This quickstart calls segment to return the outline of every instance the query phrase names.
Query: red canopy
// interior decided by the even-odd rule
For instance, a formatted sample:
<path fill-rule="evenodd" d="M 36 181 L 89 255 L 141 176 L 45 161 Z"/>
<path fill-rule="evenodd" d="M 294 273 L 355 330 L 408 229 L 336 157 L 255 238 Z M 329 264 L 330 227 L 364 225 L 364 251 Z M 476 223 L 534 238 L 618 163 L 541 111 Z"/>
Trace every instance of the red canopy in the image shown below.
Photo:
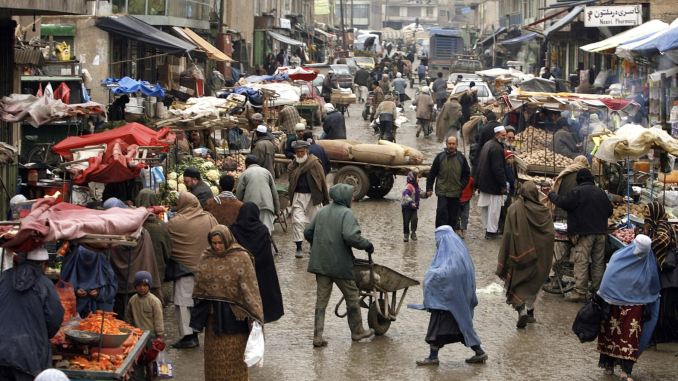
<path fill-rule="evenodd" d="M 75 184 L 83 184 L 90 181 L 105 183 L 112 183 L 125 181 L 133 179 L 137 177 L 146 164 L 142 162 L 135 162 L 133 161 L 138 151 L 138 145 L 128 145 L 120 139 L 117 139 L 107 145 L 107 150 L 94 157 L 90 157 L 88 160 L 89 167 L 83 171 L 76 167 L 69 170 L 72 178 Z"/>
<path fill-rule="evenodd" d="M 129 145 L 135 144 L 139 146 L 161 146 L 165 147 L 163 151 L 166 151 L 168 145 L 161 141 L 174 141 L 175 135 L 169 133 L 170 129 L 166 127 L 156 131 L 138 123 L 131 123 L 113 130 L 89 135 L 75 136 L 69 137 L 52 147 L 52 152 L 62 156 L 71 156 L 71 149 L 81 148 L 103 144 L 111 145 L 116 139 L 120 139 Z"/>
<path fill-rule="evenodd" d="M 631 99 L 600 99 L 600 101 L 606 105 L 610 110 L 616 111 L 620 111 L 629 106 L 634 106 L 639 108 L 640 106 L 638 103 Z"/>
<path fill-rule="evenodd" d="M 298 67 L 298 68 L 279 67 L 273 75 L 283 75 L 287 74 L 291 80 L 297 80 L 312 81 L 319 75 L 315 70 Z"/>

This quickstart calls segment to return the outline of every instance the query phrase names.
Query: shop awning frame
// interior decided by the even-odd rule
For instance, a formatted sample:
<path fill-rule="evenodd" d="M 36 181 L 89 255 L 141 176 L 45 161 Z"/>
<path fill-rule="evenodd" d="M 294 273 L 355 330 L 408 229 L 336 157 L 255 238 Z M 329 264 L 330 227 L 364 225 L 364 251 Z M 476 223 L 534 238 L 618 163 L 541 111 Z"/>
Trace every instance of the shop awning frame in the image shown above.
<path fill-rule="evenodd" d="M 303 46 L 303 43 L 299 41 L 293 39 L 274 32 L 268 30 L 267 33 L 270 37 L 276 40 L 285 44 L 296 46 Z"/>
<path fill-rule="evenodd" d="M 506 46 L 511 46 L 526 43 L 533 40 L 537 37 L 537 33 L 535 32 L 529 32 L 531 33 L 524 34 L 524 35 L 500 42 L 501 45 Z"/>
<path fill-rule="evenodd" d="M 565 16 L 556 22 L 548 28 L 541 33 L 546 40 L 549 36 L 549 35 L 556 32 L 574 20 L 584 9 L 586 5 L 579 5 L 574 8 Z"/>
<path fill-rule="evenodd" d="M 314 30 L 314 32 L 318 32 L 319 33 L 327 38 L 331 39 L 335 39 L 338 37 L 335 35 L 333 35 L 326 32 L 321 29 L 316 27 Z"/>
<path fill-rule="evenodd" d="M 197 45 L 204 50 L 208 57 L 217 61 L 236 62 L 232 58 L 225 54 L 190 29 L 188 28 L 183 28 L 182 31 Z"/>
<path fill-rule="evenodd" d="M 147 44 L 156 49 L 172 55 L 179 56 L 187 55 L 192 51 L 198 48 L 197 46 L 158 29 L 132 16 L 125 15 L 113 16 L 96 18 L 95 25 L 101 29 L 114 34 Z"/>
<path fill-rule="evenodd" d="M 490 35 L 478 43 L 477 45 L 484 46 L 485 46 L 491 43 L 495 40 L 495 38 L 502 34 L 507 32 L 509 28 L 505 27 L 500 27 L 494 30 Z"/>

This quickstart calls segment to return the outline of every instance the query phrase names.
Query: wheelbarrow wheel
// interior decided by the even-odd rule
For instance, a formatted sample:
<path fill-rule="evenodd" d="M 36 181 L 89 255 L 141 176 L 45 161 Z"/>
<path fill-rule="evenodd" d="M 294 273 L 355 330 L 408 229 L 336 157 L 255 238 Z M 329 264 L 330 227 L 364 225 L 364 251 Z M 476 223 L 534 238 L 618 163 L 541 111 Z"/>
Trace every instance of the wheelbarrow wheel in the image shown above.
<path fill-rule="evenodd" d="M 374 330 L 376 335 L 380 336 L 386 333 L 390 327 L 391 321 L 383 316 L 377 311 L 376 301 L 375 299 L 370 306 L 368 314 L 368 326 Z M 379 299 L 379 306 L 382 312 L 385 307 L 385 302 L 383 299 Z"/>

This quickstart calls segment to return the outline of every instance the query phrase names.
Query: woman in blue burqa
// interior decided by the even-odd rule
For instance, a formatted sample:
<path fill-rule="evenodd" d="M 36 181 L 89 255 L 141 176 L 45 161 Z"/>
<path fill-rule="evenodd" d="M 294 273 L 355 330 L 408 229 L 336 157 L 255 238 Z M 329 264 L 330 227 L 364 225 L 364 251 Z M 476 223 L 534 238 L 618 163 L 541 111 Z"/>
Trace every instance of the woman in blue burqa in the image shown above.
<path fill-rule="evenodd" d="M 439 226 L 435 231 L 437 250 L 432 262 L 426 273 L 424 281 L 424 300 L 423 305 L 412 305 L 408 307 L 425 310 L 431 313 L 427 334 L 425 340 L 430 346 L 430 355 L 423 360 L 417 361 L 417 365 L 439 365 L 438 352 L 446 344 L 460 342 L 474 351 L 474 356 L 465 360 L 469 363 L 483 363 L 488 359 L 488 355 L 481 348 L 481 342 L 473 326 L 473 312 L 478 303 L 476 295 L 475 269 L 468 250 L 463 241 L 453 230 L 449 225 Z"/>
<path fill-rule="evenodd" d="M 599 365 L 606 375 L 613 375 L 616 363 L 621 367 L 620 380 L 633 381 L 631 374 L 634 365 L 650 341 L 659 316 L 660 296 L 660 278 L 654 254 L 651 249 L 652 241 L 647 235 L 638 235 L 632 244 L 615 252 L 611 258 L 604 274 L 598 294 L 604 301 L 603 311 L 610 311 L 603 318 L 598 339 L 597 350 L 600 354 Z"/>
<path fill-rule="evenodd" d="M 104 254 L 92 251 L 82 246 L 77 245 L 66 261 L 61 273 L 61 279 L 71 284 L 74 288 L 76 296 L 76 310 L 83 319 L 91 312 L 96 312 L 98 310 L 113 311 L 113 305 L 117 290 L 117 280 L 115 275 Z"/>

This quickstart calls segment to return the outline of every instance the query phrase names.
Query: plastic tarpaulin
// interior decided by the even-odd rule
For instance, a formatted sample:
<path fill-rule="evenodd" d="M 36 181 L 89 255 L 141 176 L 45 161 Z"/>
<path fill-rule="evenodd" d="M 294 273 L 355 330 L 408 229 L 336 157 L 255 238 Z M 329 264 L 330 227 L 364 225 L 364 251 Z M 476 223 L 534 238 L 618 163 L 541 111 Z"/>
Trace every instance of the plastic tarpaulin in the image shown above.
<path fill-rule="evenodd" d="M 538 77 L 533 77 L 535 78 L 528 79 L 518 83 L 514 83 L 514 87 L 515 86 L 521 87 L 522 91 L 527 91 L 545 93 L 553 93 L 556 91 L 555 86 L 555 82 L 545 79 Z"/>
<path fill-rule="evenodd" d="M 609 162 L 623 160 L 627 158 L 631 160 L 636 160 L 648 153 L 655 142 L 668 152 L 675 156 L 678 156 L 678 142 L 664 131 L 659 128 L 644 128 L 643 126 L 634 124 L 627 124 L 616 131 L 614 135 L 601 141 L 600 145 L 594 157 L 596 157 Z"/>
<path fill-rule="evenodd" d="M 629 41 L 661 31 L 668 28 L 668 24 L 658 20 L 652 20 L 633 28 L 596 43 L 590 44 L 581 47 L 579 48 L 589 53 L 599 52 L 610 49 L 615 48 L 624 42 Z"/>
<path fill-rule="evenodd" d="M 533 32 L 531 32 L 524 35 L 510 39 L 500 42 L 501 45 L 505 46 L 509 46 L 526 43 L 533 40 L 537 37 L 537 33 Z"/>
<path fill-rule="evenodd" d="M 88 182 L 115 183 L 134 179 L 140 174 L 142 169 L 146 167 L 146 164 L 134 159 L 137 155 L 139 149 L 138 145 L 134 144 L 129 145 L 120 139 L 116 139 L 108 144 L 106 150 L 93 157 L 88 158 L 88 166 L 84 170 L 79 167 L 74 167 L 68 170 L 71 174 L 71 178 L 75 184 L 83 184 Z"/>
<path fill-rule="evenodd" d="M 165 93 L 161 85 L 157 84 L 152 89 L 149 82 L 138 80 L 134 80 L 128 77 L 124 77 L 120 79 L 108 78 L 102 81 L 102 84 L 107 85 L 115 95 L 134 93 L 139 91 L 148 96 L 153 96 L 163 98 Z M 114 86 L 116 83 L 118 86 Z"/>
<path fill-rule="evenodd" d="M 273 106 L 277 106 L 294 104 L 299 102 L 301 93 L 299 86 L 295 86 L 287 83 L 270 83 L 266 84 L 250 84 L 245 86 L 255 90 L 264 89 L 275 91 L 278 97 L 273 100 Z"/>
<path fill-rule="evenodd" d="M 548 38 L 549 34 L 556 32 L 561 29 L 568 24 L 584 10 L 585 5 L 580 5 L 572 9 L 573 10 L 565 16 L 553 24 L 547 29 L 542 32 L 544 38 Z"/>
<path fill-rule="evenodd" d="M 103 144 L 109 145 L 117 139 L 121 139 L 124 142 L 130 145 L 135 144 L 139 146 L 164 146 L 164 151 L 166 151 L 168 145 L 163 141 L 172 141 L 176 139 L 175 135 L 170 133 L 170 128 L 166 127 L 156 131 L 138 123 L 131 123 L 110 131 L 80 136 L 73 136 L 69 137 L 52 147 L 52 152 L 62 156 L 71 156 L 71 149 L 81 148 Z"/>
<path fill-rule="evenodd" d="M 658 38 L 657 43 L 657 49 L 662 53 L 667 52 L 665 51 L 673 50 L 678 48 L 678 28 L 673 28 Z M 676 21 L 673 22 L 672 25 L 676 23 Z"/>
<path fill-rule="evenodd" d="M 39 98 L 32 95 L 24 94 L 11 94 L 10 96 L 0 99 L 0 118 L 7 122 L 18 122 L 25 121 L 35 127 L 49 123 L 53 121 L 72 117 L 71 114 L 82 115 L 88 114 L 95 115 L 106 115 L 103 105 L 93 102 L 89 102 L 78 104 L 66 104 L 60 100 L 45 96 Z"/>
<path fill-rule="evenodd" d="M 265 81 L 269 82 L 276 81 L 288 81 L 289 79 L 290 78 L 285 75 L 269 75 L 257 76 L 253 75 L 245 78 L 246 81 L 250 83 L 255 83 Z"/>
<path fill-rule="evenodd" d="M 226 98 L 232 93 L 245 96 L 252 105 L 257 106 L 261 106 L 263 101 L 261 95 L 259 91 L 245 86 L 240 86 L 235 88 L 231 91 L 223 93 L 220 93 L 219 98 Z"/>
<path fill-rule="evenodd" d="M 492 34 L 476 44 L 480 46 L 485 46 L 493 43 L 498 36 L 506 32 L 508 28 L 504 27 L 499 27 L 494 30 Z"/>
<path fill-rule="evenodd" d="M 136 41 L 142 42 L 154 48 L 169 54 L 180 56 L 184 55 L 197 48 L 197 46 L 162 31 L 132 16 L 126 15 L 117 16 L 101 17 L 96 19 L 95 25 L 101 29 Z"/>
<path fill-rule="evenodd" d="M 268 35 L 274 39 L 285 44 L 291 45 L 294 46 L 301 46 L 304 44 L 301 42 L 293 39 L 282 35 L 271 31 L 267 31 Z"/>
<path fill-rule="evenodd" d="M 49 197 L 38 200 L 32 207 L 30 214 L 22 219 L 20 229 L 16 230 L 14 226 L 0 226 L 0 247 L 7 248 L 15 252 L 26 252 L 36 248 L 47 242 L 54 242 L 58 240 L 73 240 L 81 238 L 88 234 L 126 235 L 130 236 L 135 234 L 141 227 L 150 214 L 149 210 L 145 208 L 128 209 L 114 208 L 107 210 L 95 210 L 63 202 L 57 204 L 55 199 Z"/>
<path fill-rule="evenodd" d="M 297 68 L 279 67 L 274 74 L 274 76 L 283 76 L 287 75 L 291 80 L 296 80 L 313 81 L 318 75 L 318 73 L 312 70 L 308 70 L 300 67 Z"/>

